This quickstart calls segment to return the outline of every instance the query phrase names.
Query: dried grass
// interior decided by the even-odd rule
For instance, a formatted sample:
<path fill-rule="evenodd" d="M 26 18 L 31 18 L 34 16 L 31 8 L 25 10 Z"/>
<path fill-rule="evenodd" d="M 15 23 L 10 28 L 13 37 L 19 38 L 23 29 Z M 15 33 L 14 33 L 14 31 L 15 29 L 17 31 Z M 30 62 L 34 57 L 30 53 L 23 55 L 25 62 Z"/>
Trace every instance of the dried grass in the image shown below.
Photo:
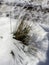
<path fill-rule="evenodd" d="M 24 18 L 21 22 L 21 23 L 18 28 L 16 32 L 14 34 L 15 37 L 13 37 L 17 40 L 21 41 L 23 44 L 28 45 L 28 44 L 30 37 L 28 34 L 30 30 L 31 27 L 29 25 L 25 25 L 24 27 Z"/>

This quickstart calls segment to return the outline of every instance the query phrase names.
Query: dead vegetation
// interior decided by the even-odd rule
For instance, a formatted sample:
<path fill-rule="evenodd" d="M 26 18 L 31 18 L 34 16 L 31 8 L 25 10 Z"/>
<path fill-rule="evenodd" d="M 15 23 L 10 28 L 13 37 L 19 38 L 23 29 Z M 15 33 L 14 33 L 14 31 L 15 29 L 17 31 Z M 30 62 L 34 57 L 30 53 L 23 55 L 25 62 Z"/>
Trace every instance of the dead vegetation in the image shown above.
<path fill-rule="evenodd" d="M 24 17 L 20 24 L 17 30 L 14 34 L 15 37 L 13 37 L 17 40 L 21 41 L 23 44 L 28 45 L 28 44 L 30 37 L 28 34 L 30 30 L 31 27 L 28 25 L 24 24 Z"/>

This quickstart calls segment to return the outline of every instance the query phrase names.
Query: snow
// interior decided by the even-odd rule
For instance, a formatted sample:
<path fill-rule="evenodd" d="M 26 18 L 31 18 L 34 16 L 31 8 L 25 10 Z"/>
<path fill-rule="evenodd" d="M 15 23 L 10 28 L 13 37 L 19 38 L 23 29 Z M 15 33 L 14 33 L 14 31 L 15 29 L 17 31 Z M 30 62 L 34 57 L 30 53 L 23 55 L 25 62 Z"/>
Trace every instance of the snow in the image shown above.
<path fill-rule="evenodd" d="M 48 34 L 44 30 L 42 30 L 42 28 L 39 26 L 39 29 L 38 29 L 38 26 L 36 26 L 36 29 L 34 29 L 35 31 L 34 31 L 35 34 L 38 34 L 36 32 L 38 32 L 37 30 L 39 30 L 40 31 L 39 29 L 41 28 L 41 32 L 40 33 L 38 33 L 39 35 L 37 36 L 38 39 L 38 36 L 40 36 L 40 38 L 42 38 L 40 41 L 38 40 L 38 41 L 36 41 L 37 44 L 38 45 L 40 46 L 40 48 L 37 47 L 37 52 L 34 51 L 33 50 L 31 51 L 31 48 L 32 48 L 32 44 L 36 44 L 32 42 L 32 40 L 30 41 L 31 45 L 28 46 L 25 46 L 25 48 L 24 48 L 25 52 L 22 50 L 23 49 L 23 44 L 22 45 L 20 41 L 17 41 L 17 40 L 13 39 L 13 35 L 11 34 L 11 31 L 10 31 L 10 18 L 7 17 L 2 17 L 0 18 L 0 65 L 24 65 L 27 64 L 27 65 L 32 65 L 33 64 L 33 65 L 36 65 L 39 61 L 45 61 L 46 60 L 46 52 L 48 47 L 48 40 L 46 35 Z M 19 24 L 17 23 L 18 21 L 14 19 L 11 19 L 12 20 L 12 29 L 13 29 L 13 33 L 15 30 L 14 30 L 17 24 Z M 13 51 L 15 55 L 15 57 L 11 54 L 11 51 Z M 34 55 L 32 55 L 32 53 L 36 53 L 35 57 Z M 43 38 L 40 35 L 42 33 Z M 33 22 L 34 26 L 33 27 L 35 27 L 35 24 Z M 32 34 L 33 34 L 33 30 L 32 30 Z M 42 31 L 44 31 L 43 34 Z M 26 51 L 25 48 L 27 49 Z M 30 52 L 28 52 L 30 50 Z M 35 32 L 35 31 L 37 31 Z M 44 33 L 46 33 L 44 34 Z M 30 53 L 31 52 L 31 54 Z M 21 58 L 21 57 L 23 57 Z M 17 26 L 18 27 L 18 26 Z M 37 29 L 37 30 L 36 29 Z M 36 36 L 35 36 L 36 37 Z M 40 42 L 41 41 L 41 42 Z M 40 45 L 41 45 L 41 46 Z M 44 53 L 44 54 L 43 54 Z M 23 59 L 23 60 L 22 60 Z"/>
<path fill-rule="evenodd" d="M 4 0 L 4 2 L 8 2 L 11 3 L 12 2 L 23 3 L 30 1 L 31 0 Z"/>
<path fill-rule="evenodd" d="M 48 36 L 49 32 L 49 21 L 48 23 L 49 19 L 49 13 L 43 14 L 45 13 L 41 11 L 37 12 L 35 9 L 35 11 L 31 11 L 24 9 L 23 10 L 23 5 L 21 9 L 21 7 L 17 7 L 16 5 L 16 9 L 14 9 L 15 7 L 14 6 L 10 6 L 9 4 L 9 6 L 5 4 L 4 4 L 2 5 L 1 6 L 0 11 L 2 14 L 0 16 L 0 65 L 37 65 L 40 61 L 45 62 L 47 58 L 46 52 L 47 54 L 48 46 L 49 42 L 47 34 Z M 19 24 L 20 26 L 21 21 L 25 14 L 27 14 L 26 19 L 28 16 L 29 20 L 26 20 L 24 21 L 26 24 L 31 26 L 31 29 L 28 35 L 32 37 L 31 38 L 29 42 L 29 45 L 27 46 L 23 45 L 22 42 L 21 42 L 17 40 L 13 39 L 13 33 L 17 31 Z M 40 4 L 43 8 L 47 8 L 48 7 L 47 4 L 48 0 L 44 1 L 46 0 L 39 0 L 41 1 L 37 0 L 33 0 L 35 1 L 31 3 L 34 4 L 32 5 Z M 22 3 L 27 2 L 28 4 L 30 0 L 29 1 L 27 0 L 4 0 L 4 2 L 8 2 L 9 3 L 13 2 Z M 8 16 L 10 17 L 6 17 L 6 15 L 8 12 L 10 16 L 10 11 L 12 13 L 11 16 L 12 17 Z M 15 19 L 14 16 L 18 16 L 19 17 Z M 38 50 L 36 51 L 31 49 L 33 49 L 34 48 Z M 36 20 L 38 16 L 40 17 L 38 18 L 40 19 Z M 31 15 L 33 12 L 33 18 Z M 37 3 L 35 4 L 32 3 Z"/>

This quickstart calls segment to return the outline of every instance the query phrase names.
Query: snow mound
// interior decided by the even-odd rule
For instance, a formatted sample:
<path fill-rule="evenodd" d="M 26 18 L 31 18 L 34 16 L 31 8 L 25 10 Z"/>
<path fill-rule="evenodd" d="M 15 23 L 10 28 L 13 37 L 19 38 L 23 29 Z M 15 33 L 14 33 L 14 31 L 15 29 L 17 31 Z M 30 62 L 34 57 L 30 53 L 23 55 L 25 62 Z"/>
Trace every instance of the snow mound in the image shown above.
<path fill-rule="evenodd" d="M 12 19 L 11 17 L 11 21 L 12 29 L 11 31 L 10 24 L 10 18 L 6 17 L 0 17 L 0 65 L 33 65 L 31 64 L 36 65 L 38 65 L 36 64 L 40 61 L 45 61 L 46 59 L 46 54 L 48 47 L 48 42 L 47 33 L 39 24 L 31 22 L 32 21 L 27 21 L 26 24 L 30 25 L 32 29 L 31 30 L 29 33 L 29 34 L 31 37 L 31 39 L 29 43 L 29 46 L 27 46 L 23 45 L 20 41 L 13 39 L 13 34 L 11 34 L 11 32 L 14 33 L 15 31 L 15 29 L 16 31 L 20 23 L 20 21 L 19 23 L 16 19 Z M 33 50 L 33 46 L 36 50 L 37 49 L 37 51 L 35 50 Z"/>

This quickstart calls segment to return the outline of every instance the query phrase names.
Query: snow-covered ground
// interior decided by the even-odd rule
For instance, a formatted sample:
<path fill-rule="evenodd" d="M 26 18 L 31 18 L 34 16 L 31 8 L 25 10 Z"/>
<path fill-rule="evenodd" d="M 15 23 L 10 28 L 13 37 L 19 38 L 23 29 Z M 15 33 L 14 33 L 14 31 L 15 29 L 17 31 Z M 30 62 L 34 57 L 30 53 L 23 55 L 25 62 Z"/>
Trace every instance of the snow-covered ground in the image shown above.
<path fill-rule="evenodd" d="M 48 47 L 48 38 L 47 38 L 47 32 L 46 32 L 38 25 L 33 23 L 30 23 L 28 22 L 30 24 L 34 25 L 32 26 L 32 30 L 30 31 L 29 35 L 31 35 L 32 36 L 32 39 L 30 40 L 30 45 L 29 46 L 25 46 L 23 51 L 23 44 L 21 44 L 22 43 L 16 40 L 13 39 L 13 35 L 11 34 L 11 30 L 10 30 L 10 18 L 7 18 L 7 17 L 0 17 L 0 65 L 26 65 L 27 64 L 27 65 L 32 65 L 32 64 L 36 65 L 37 62 L 39 62 L 39 61 L 45 61 L 46 60 L 46 52 Z M 13 19 L 11 19 L 12 20 L 12 29 L 13 31 L 12 32 L 14 32 L 15 30 L 14 30 L 16 26 L 17 25 L 17 27 L 19 26 L 17 24 L 18 24 L 17 21 Z M 35 48 L 37 48 L 37 51 L 35 51 L 30 48 L 33 48 L 33 45 L 32 44 L 35 44 Z M 33 33 L 35 34 L 35 37 L 34 38 L 36 38 L 33 43 Z M 38 27 L 40 27 L 38 28 Z M 25 52 L 24 51 L 25 50 Z M 14 53 L 12 54 L 12 53 Z M 37 25 L 37 26 L 36 26 Z M 17 29 L 17 28 L 16 29 Z M 36 42 L 36 43 L 35 43 Z M 37 45 L 37 46 L 36 45 Z M 44 53 L 44 54 L 43 54 Z M 14 54 L 14 55 L 13 55 Z"/>
<path fill-rule="evenodd" d="M 46 58 L 47 49 L 48 51 L 48 46 L 49 42 L 48 44 L 49 41 L 47 36 L 49 32 L 49 20 L 48 22 L 49 18 L 49 14 L 47 10 L 46 9 L 46 13 L 45 14 L 44 9 L 41 10 L 43 10 L 42 12 L 40 9 L 41 9 L 40 7 L 37 7 L 37 9 L 35 8 L 34 12 L 33 9 L 29 10 L 25 9 L 22 5 L 22 7 L 18 6 L 14 5 L 16 6 L 8 5 L 4 3 L 4 4 L 1 5 L 0 8 L 1 6 L 0 11 L 0 65 L 37 65 L 37 63 L 41 61 L 44 62 L 45 62 L 47 57 Z M 18 27 L 21 22 L 21 19 L 25 16 L 26 16 L 25 23 L 29 25 L 30 27 L 31 25 L 31 29 L 29 33 L 29 34 L 31 37 L 30 42 L 29 40 L 29 45 L 27 46 L 22 44 L 20 41 L 13 39 L 13 34 L 16 30 L 17 32 Z M 39 3 L 40 4 L 41 2 L 44 3 L 42 2 L 46 3 L 46 4 L 42 4 L 42 5 L 41 4 L 42 8 L 46 8 L 48 7 L 46 6 L 43 7 L 43 5 L 44 5 L 48 4 L 45 2 L 49 0 L 44 1 L 46 0 L 44 0 L 42 1 Z M 21 1 L 17 0 L 8 0 L 9 2 L 14 1 L 19 2 L 17 3 L 22 2 L 20 4 L 26 0 L 20 0 Z M 34 1 L 38 1 L 35 3 L 39 4 L 37 3 L 40 1 L 36 0 Z M 32 49 L 35 48 L 36 50 L 36 51 Z M 5 3 L 7 0 L 4 0 Z M 40 10 L 39 12 L 36 10 Z M 35 4 L 31 4 L 34 5 L 35 7 Z M 28 1 L 28 0 L 25 1 L 29 2 Z M 7 15 L 8 13 L 8 17 Z"/>

